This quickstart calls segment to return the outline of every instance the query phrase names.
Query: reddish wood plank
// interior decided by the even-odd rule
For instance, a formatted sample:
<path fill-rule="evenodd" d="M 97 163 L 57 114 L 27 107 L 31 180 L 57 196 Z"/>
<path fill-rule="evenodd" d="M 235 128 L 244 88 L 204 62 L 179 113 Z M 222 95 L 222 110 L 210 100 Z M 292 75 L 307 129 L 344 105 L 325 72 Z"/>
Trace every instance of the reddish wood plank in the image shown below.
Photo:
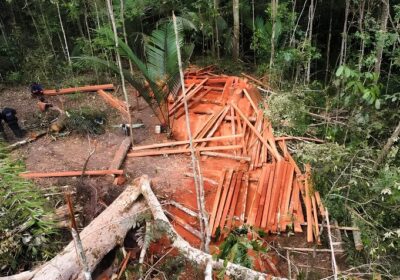
<path fill-rule="evenodd" d="M 260 227 L 265 229 L 267 225 L 268 217 L 268 212 L 270 207 L 272 195 L 273 195 L 272 192 L 274 181 L 276 169 L 276 165 L 277 164 L 274 163 L 270 164 L 271 172 L 271 173 L 269 177 L 268 185 L 268 189 L 266 195 L 263 212 L 262 219 Z"/>
<path fill-rule="evenodd" d="M 315 191 L 315 196 L 316 200 L 321 216 L 325 217 L 325 209 L 321 199 L 320 194 L 318 191 Z"/>
<path fill-rule="evenodd" d="M 225 227 L 227 215 L 230 209 L 234 191 L 235 189 L 236 184 L 237 172 L 234 172 L 231 182 L 229 186 L 228 194 L 225 203 L 224 208 L 219 225 L 221 230 L 222 232 L 224 228 Z"/>
<path fill-rule="evenodd" d="M 36 178 L 55 177 L 63 177 L 80 176 L 82 175 L 82 171 L 60 171 L 58 172 L 34 172 L 20 173 L 19 176 L 25 178 Z M 114 175 L 119 175 L 123 174 L 124 170 L 88 170 L 83 173 L 83 175 L 89 176 L 88 175 L 92 176 L 111 175 L 116 174 Z"/>
<path fill-rule="evenodd" d="M 279 195 L 282 179 L 284 173 L 285 163 L 283 160 L 276 162 L 276 169 L 274 174 L 274 178 L 271 199 L 270 208 L 269 206 L 268 214 L 267 229 L 273 231 L 274 229 L 274 225 L 277 213 L 277 208 L 279 200 Z"/>
<path fill-rule="evenodd" d="M 307 241 L 309 242 L 313 242 L 313 222 L 312 209 L 312 205 L 310 195 L 310 181 L 309 183 L 310 177 L 310 165 L 306 163 L 306 171 L 305 190 L 305 194 L 304 198 L 306 210 L 307 228 Z"/>
<path fill-rule="evenodd" d="M 122 142 L 120 146 L 116 152 L 112 161 L 109 168 L 110 169 L 112 170 L 119 169 L 123 163 L 131 145 L 131 139 L 128 137 L 122 141 Z"/>
<path fill-rule="evenodd" d="M 223 184 L 224 183 L 227 171 L 225 168 L 222 173 L 220 177 L 219 183 L 217 189 L 216 195 L 215 195 L 213 207 L 210 217 L 209 228 L 211 232 L 214 227 L 214 225 L 217 212 L 219 204 L 220 204 L 221 197 Z"/>
<path fill-rule="evenodd" d="M 128 157 L 135 157 L 154 156 L 159 155 L 174 154 L 185 153 L 189 153 L 192 151 L 188 148 L 180 148 L 178 149 L 154 150 L 150 150 L 141 152 L 133 152 L 128 154 Z M 205 151 L 226 150 L 231 150 L 240 149 L 243 147 L 240 145 L 233 145 L 229 146 L 217 146 L 203 147 L 199 147 L 195 148 L 196 153 L 197 152 Z"/>
<path fill-rule="evenodd" d="M 300 193 L 299 186 L 297 182 L 297 178 L 295 178 L 293 182 L 293 191 L 292 198 L 290 204 L 289 211 L 292 216 L 293 219 L 294 229 L 295 232 L 303 232 L 302 228 L 301 227 L 301 223 L 299 218 L 301 213 L 302 216 L 302 209 L 300 203 Z"/>
<path fill-rule="evenodd" d="M 289 164 L 288 165 L 287 170 L 286 181 L 284 186 L 285 190 L 284 188 L 283 198 L 280 211 L 281 215 L 280 224 L 280 230 L 282 231 L 286 231 L 286 226 L 287 228 L 288 221 L 290 221 L 289 209 L 289 205 L 293 187 L 294 167 L 293 165 Z"/>
<path fill-rule="evenodd" d="M 273 156 L 278 160 L 282 160 L 282 156 L 276 151 L 278 150 L 273 150 L 269 144 L 265 141 L 263 137 L 257 130 L 250 122 L 248 119 L 238 107 L 232 101 L 231 104 L 236 111 L 241 117 L 245 122 L 249 128 L 253 131 L 264 145 L 266 145 L 266 146 Z"/>
<path fill-rule="evenodd" d="M 230 209 L 228 215 L 227 226 L 226 226 L 230 231 L 233 222 L 235 210 L 236 210 L 239 194 L 242 184 L 243 171 L 238 171 L 236 181 L 234 193 L 230 207 Z"/>
<path fill-rule="evenodd" d="M 265 164 L 262 169 L 262 170 L 258 184 L 256 191 L 254 194 L 250 208 L 249 216 L 247 222 L 248 225 L 255 225 L 255 223 L 257 212 L 259 207 L 259 203 L 263 186 L 264 186 L 264 182 L 266 177 L 267 170 L 267 166 Z"/>
<path fill-rule="evenodd" d="M 99 85 L 87 86 L 71 88 L 60 89 L 44 90 L 43 93 L 45 95 L 57 95 L 74 93 L 79 92 L 95 92 L 99 90 L 110 90 L 114 89 L 114 88 L 113 84 L 105 84 L 103 85 Z"/>
<path fill-rule="evenodd" d="M 262 220 L 263 210 L 265 206 L 266 198 L 266 194 L 268 190 L 269 183 L 269 179 L 272 172 L 272 164 L 267 164 L 266 167 L 266 174 L 262 188 L 259 204 L 256 217 L 255 226 L 260 228 Z"/>
<path fill-rule="evenodd" d="M 233 169 L 229 169 L 228 174 L 225 181 L 223 185 L 223 191 L 219 205 L 216 217 L 212 231 L 212 236 L 214 236 L 218 227 L 220 223 L 222 214 L 225 206 L 225 203 L 229 189 L 230 184 L 232 179 L 233 171 Z"/>

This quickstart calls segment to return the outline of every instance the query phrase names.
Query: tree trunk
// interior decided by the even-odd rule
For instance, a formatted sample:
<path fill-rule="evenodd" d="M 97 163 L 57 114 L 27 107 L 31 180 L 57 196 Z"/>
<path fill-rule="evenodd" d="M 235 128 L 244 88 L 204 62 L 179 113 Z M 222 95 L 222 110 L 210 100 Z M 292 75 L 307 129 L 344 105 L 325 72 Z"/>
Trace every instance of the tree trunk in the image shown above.
<path fill-rule="evenodd" d="M 88 267 L 92 273 L 96 266 L 104 256 L 120 243 L 124 238 L 129 230 L 137 223 L 140 218 L 138 213 L 143 213 L 147 210 L 147 206 L 143 200 L 136 201 L 140 194 L 139 180 L 132 185 L 128 186 L 124 192 L 109 206 L 85 228 L 81 231 L 80 235 L 87 258 Z M 73 240 L 72 240 L 65 248 L 65 249 L 51 260 L 34 270 L 6 278 L 0 278 L 3 280 L 29 279 L 40 280 L 54 280 L 83 279 L 82 270 Z"/>
<path fill-rule="evenodd" d="M 389 69 L 387 77 L 386 86 L 385 94 L 387 95 L 388 93 L 389 88 L 389 84 L 392 72 L 393 63 L 397 45 L 397 42 L 395 42 L 392 49 L 390 62 Z"/>
<path fill-rule="evenodd" d="M 122 25 L 124 40 L 125 44 L 129 45 L 128 43 L 128 39 L 127 35 L 125 22 L 124 17 L 124 1 L 126 0 L 120 0 L 120 14 Z M 131 75 L 134 76 L 132 61 L 129 59 L 128 58 L 129 67 Z"/>
<path fill-rule="evenodd" d="M 294 26 L 293 30 L 289 44 L 290 47 L 293 47 L 294 45 L 295 37 L 298 25 L 306 7 L 306 5 L 308 1 L 309 0 L 306 0 L 304 3 L 304 4 L 300 13 L 297 19 L 296 25 Z"/>
<path fill-rule="evenodd" d="M 219 0 L 215 0 L 213 1 L 214 7 L 214 15 L 215 33 L 215 48 L 218 60 L 219 58 L 220 60 L 220 47 L 219 34 L 218 25 L 219 7 Z"/>
<path fill-rule="evenodd" d="M 327 47 L 326 60 L 325 79 L 325 85 L 327 84 L 329 75 L 330 59 L 331 40 L 332 34 L 332 16 L 333 4 L 333 0 L 331 0 L 330 3 L 330 19 L 328 35 Z"/>
<path fill-rule="evenodd" d="M 129 114 L 128 115 L 128 120 L 130 125 L 129 127 L 132 146 L 134 146 L 133 132 L 132 125 L 132 119 L 130 111 L 129 99 L 127 93 L 125 83 L 125 79 L 122 66 L 121 59 L 120 55 L 118 51 L 119 47 L 118 42 L 117 30 L 115 20 L 112 3 L 112 0 L 107 0 L 107 3 L 108 11 L 111 22 L 114 35 L 115 47 L 116 56 L 121 80 L 122 89 L 124 96 L 127 108 L 126 108 Z"/>
<path fill-rule="evenodd" d="M 255 34 L 255 5 L 254 1 L 256 0 L 252 0 L 252 25 L 253 37 Z M 257 65 L 256 52 L 256 50 L 254 50 L 253 58 L 254 62 L 254 65 Z"/>
<path fill-rule="evenodd" d="M 66 56 L 67 60 L 69 65 L 71 65 L 71 60 L 69 51 L 68 44 L 65 31 L 64 28 L 61 16 L 59 5 L 58 1 L 56 1 L 56 4 L 58 16 L 64 40 Z"/>
<path fill-rule="evenodd" d="M 380 75 L 381 70 L 382 56 L 385 43 L 386 36 L 387 30 L 387 24 L 389 16 L 390 8 L 389 4 L 389 0 L 384 0 L 381 6 L 382 11 L 381 14 L 380 25 L 380 29 L 377 44 L 375 69 L 374 70 L 376 74 Z"/>
<path fill-rule="evenodd" d="M 167 218 L 157 198 L 150 187 L 150 181 L 146 174 L 135 180 L 133 185 L 129 185 L 123 193 L 81 232 L 81 236 L 88 263 L 89 269 L 92 272 L 105 255 L 121 243 L 129 230 L 146 216 L 146 213 L 149 208 L 155 221 L 154 226 L 154 230 L 161 232 L 165 232 L 171 240 L 173 247 L 189 260 L 199 265 L 206 266 L 210 264 L 213 270 L 220 270 L 224 269 L 227 276 L 233 276 L 239 279 L 259 279 L 284 280 L 285 278 L 274 277 L 242 266 L 221 260 L 214 260 L 212 256 L 196 248 L 194 248 L 177 233 Z M 82 279 L 83 277 L 73 242 L 70 242 L 68 246 L 59 254 L 51 260 L 33 271 L 29 271 L 8 277 L 0 278 L 0 280 L 29 280 L 34 279 L 53 280 Z M 137 199 L 141 193 L 146 200 Z"/>
<path fill-rule="evenodd" d="M 239 56 L 239 45 L 240 39 L 239 41 L 240 31 L 239 12 L 239 0 L 233 0 L 233 45 L 232 43 L 233 51 L 233 58 L 236 62 L 238 60 Z"/>
<path fill-rule="evenodd" d="M 96 25 L 98 29 L 101 27 L 100 18 L 98 9 L 97 5 L 96 0 L 93 1 L 94 4 L 96 16 Z"/>
<path fill-rule="evenodd" d="M 400 134 L 400 120 L 396 128 L 389 139 L 388 138 L 387 142 L 381 151 L 376 162 L 374 166 L 374 169 L 378 168 L 384 161 L 391 148 L 396 141 L 397 141 Z"/>
<path fill-rule="evenodd" d="M 278 0 L 271 0 L 272 18 L 272 24 L 271 43 L 271 48 L 270 65 L 270 69 L 272 68 L 274 60 L 275 52 L 275 37 L 276 21 L 278 5 Z"/>
<path fill-rule="evenodd" d="M 345 64 L 346 62 L 346 58 L 347 40 L 347 24 L 349 12 L 350 0 L 346 0 L 344 25 L 343 26 L 342 38 L 340 55 L 339 64 L 339 66 Z"/>
<path fill-rule="evenodd" d="M 309 25 L 308 40 L 310 45 L 312 45 L 313 30 L 314 18 L 315 14 L 316 6 L 317 3 L 312 0 L 311 1 L 309 9 Z M 311 70 L 311 56 L 308 60 L 307 66 L 306 81 L 308 83 L 310 82 Z"/>
<path fill-rule="evenodd" d="M 93 49 L 91 37 L 89 24 L 88 21 L 88 9 L 86 4 L 84 0 L 83 2 L 84 6 L 84 18 L 86 30 L 88 36 L 89 46 L 91 50 L 91 55 L 94 56 L 94 51 Z M 97 70 L 96 72 L 96 77 L 97 75 Z"/>
<path fill-rule="evenodd" d="M 203 180 L 201 172 L 200 165 L 196 156 L 193 141 L 190 123 L 188 107 L 184 79 L 184 75 L 183 71 L 181 58 L 179 41 L 175 15 L 173 13 L 174 32 L 175 30 L 178 64 L 181 83 L 184 106 L 186 124 L 187 132 L 189 140 L 189 148 L 190 146 L 192 164 L 194 180 L 196 192 L 197 206 L 200 211 L 199 220 L 200 227 L 202 236 L 202 246 L 207 253 L 209 251 L 210 233 L 208 225 L 208 219 L 207 214 L 205 208 L 204 187 Z"/>
<path fill-rule="evenodd" d="M 360 0 L 359 7 L 359 31 L 361 35 L 361 40 L 360 53 L 358 65 L 358 70 L 361 71 L 364 57 L 365 48 L 364 29 L 364 22 L 365 4 L 365 0 Z"/>

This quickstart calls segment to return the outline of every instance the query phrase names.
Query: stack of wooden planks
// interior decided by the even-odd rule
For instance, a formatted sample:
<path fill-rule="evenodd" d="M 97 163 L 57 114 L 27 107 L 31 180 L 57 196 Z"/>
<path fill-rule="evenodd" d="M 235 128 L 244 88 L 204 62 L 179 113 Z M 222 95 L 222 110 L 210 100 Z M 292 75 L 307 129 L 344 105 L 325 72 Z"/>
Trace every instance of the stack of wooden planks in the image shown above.
<path fill-rule="evenodd" d="M 198 70 L 190 70 L 185 74 L 186 99 L 189 109 L 189 114 L 195 151 L 202 159 L 202 168 L 216 169 L 213 166 L 229 166 L 219 171 L 218 185 L 214 189 L 212 194 L 214 197 L 212 205 L 208 205 L 210 230 L 213 237 L 218 232 L 227 233 L 234 227 L 246 225 L 258 228 L 271 233 L 283 232 L 292 229 L 296 232 L 303 232 L 302 226 L 307 224 L 307 240 L 319 242 L 319 218 L 325 214 L 319 193 L 313 189 L 310 166 L 306 165 L 304 173 L 298 166 L 290 154 L 286 144 L 287 138 L 283 137 L 275 139 L 270 121 L 264 117 L 263 112 L 258 105 L 262 102 L 261 93 L 244 78 L 212 74 L 210 67 Z M 183 95 L 179 95 L 169 105 L 169 115 L 171 120 L 173 135 L 179 141 L 134 147 L 128 155 L 132 157 L 184 153 L 190 153 L 185 121 Z"/>

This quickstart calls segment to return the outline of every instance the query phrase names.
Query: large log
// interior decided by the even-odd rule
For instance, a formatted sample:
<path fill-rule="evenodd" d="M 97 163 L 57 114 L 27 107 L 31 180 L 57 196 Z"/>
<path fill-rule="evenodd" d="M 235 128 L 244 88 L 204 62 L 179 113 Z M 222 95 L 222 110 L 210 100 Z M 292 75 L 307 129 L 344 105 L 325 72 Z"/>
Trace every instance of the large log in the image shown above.
<path fill-rule="evenodd" d="M 120 168 L 122 165 L 131 146 L 131 139 L 128 137 L 126 137 L 122 142 L 120 146 L 116 152 L 112 161 L 109 168 L 111 170 L 121 169 Z"/>
<path fill-rule="evenodd" d="M 98 263 L 102 260 L 105 255 L 122 242 L 127 233 L 138 220 L 140 214 L 147 210 L 147 206 L 143 200 L 137 200 L 140 194 L 140 190 L 138 186 L 139 181 L 137 179 L 133 185 L 128 186 L 124 192 L 80 233 L 81 238 L 90 272 L 93 271 Z M 82 270 L 75 248 L 72 240 L 63 251 L 51 260 L 34 270 L 8 277 L 0 278 L 2 280 L 58 280 L 83 279 Z"/>
<path fill-rule="evenodd" d="M 126 190 L 103 212 L 84 229 L 80 234 L 85 252 L 89 269 L 92 272 L 96 266 L 106 254 L 116 246 L 122 242 L 129 229 L 138 222 L 140 215 L 149 208 L 155 221 L 155 229 L 166 233 L 172 242 L 172 246 L 178 250 L 181 254 L 191 261 L 201 266 L 211 265 L 214 270 L 225 270 L 225 274 L 229 276 L 233 276 L 238 279 L 259 279 L 284 280 L 285 278 L 274 277 L 242 266 L 221 260 L 214 260 L 212 256 L 196 248 L 194 248 L 177 233 L 166 216 L 157 198 L 150 187 L 150 181 L 147 175 L 143 175 L 142 177 L 135 180 L 133 185 L 128 186 Z M 83 279 L 82 270 L 75 249 L 74 244 L 72 241 L 63 251 L 51 260 L 33 271 L 29 271 L 8 277 L 0 277 L 0 280 L 58 280 Z M 138 199 L 140 194 L 144 195 L 145 201 Z"/>
<path fill-rule="evenodd" d="M 105 84 L 103 85 L 99 85 L 87 86 L 70 88 L 60 89 L 44 90 L 43 93 L 45 95 L 53 96 L 57 95 L 68 94 L 79 92 L 95 92 L 99 90 L 113 90 L 114 88 L 113 84 Z"/>
<path fill-rule="evenodd" d="M 225 262 L 222 260 L 214 260 L 212 256 L 192 246 L 177 233 L 169 221 L 162 208 L 160 203 L 150 187 L 150 181 L 146 174 L 135 180 L 133 185 L 128 186 L 122 194 L 102 213 L 87 226 L 80 234 L 88 265 L 91 272 L 107 253 L 122 242 L 129 229 L 139 221 L 141 217 L 146 216 L 140 214 L 150 209 L 156 224 L 155 229 L 165 232 L 172 241 L 172 246 L 178 250 L 181 254 L 191 261 L 203 266 L 210 264 L 213 269 L 218 270 L 225 270 L 225 274 L 229 276 L 233 276 L 238 279 L 258 279 L 285 280 L 285 278 L 274 277 L 230 262 Z M 36 269 L 32 271 L 28 271 L 9 277 L 0 277 L 0 280 L 62 280 L 83 279 L 82 269 L 79 263 L 74 244 L 72 241 L 63 251 L 51 260 Z M 141 193 L 145 197 L 145 201 L 138 198 Z"/>

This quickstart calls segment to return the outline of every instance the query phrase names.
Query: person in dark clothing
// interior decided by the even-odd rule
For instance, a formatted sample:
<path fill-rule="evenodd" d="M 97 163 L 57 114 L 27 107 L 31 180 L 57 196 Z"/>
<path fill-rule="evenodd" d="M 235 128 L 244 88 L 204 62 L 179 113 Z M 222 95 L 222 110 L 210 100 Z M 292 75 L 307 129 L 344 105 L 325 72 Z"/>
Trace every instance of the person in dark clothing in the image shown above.
<path fill-rule="evenodd" d="M 18 119 L 16 116 L 17 113 L 15 109 L 6 107 L 1 111 L 2 118 L 9 127 L 13 132 L 16 137 L 19 138 L 23 137 L 25 134 L 25 132 L 20 128 L 18 123 Z"/>
<path fill-rule="evenodd" d="M 4 128 L 2 122 L 3 122 L 3 118 L 1 112 L 0 113 L 0 140 L 7 140 L 6 135 L 4 131 Z"/>
<path fill-rule="evenodd" d="M 43 95 L 43 90 L 42 86 L 38 83 L 37 82 L 33 82 L 30 87 L 31 91 L 32 98 L 33 97 L 39 96 Z"/>

